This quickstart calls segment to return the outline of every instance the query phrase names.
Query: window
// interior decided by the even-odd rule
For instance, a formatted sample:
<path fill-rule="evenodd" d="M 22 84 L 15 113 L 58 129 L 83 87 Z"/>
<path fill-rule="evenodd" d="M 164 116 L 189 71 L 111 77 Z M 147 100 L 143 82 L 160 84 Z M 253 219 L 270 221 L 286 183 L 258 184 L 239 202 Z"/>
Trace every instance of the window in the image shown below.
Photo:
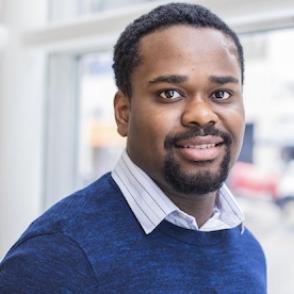
<path fill-rule="evenodd" d="M 264 169 L 281 172 L 287 162 L 284 162 L 281 155 L 281 151 L 285 146 L 294 145 L 294 119 L 293 115 L 294 103 L 294 83 L 292 70 L 294 43 L 294 29 L 284 30 L 272 31 L 244 36 L 243 41 L 245 48 L 246 71 L 244 96 L 248 119 L 255 123 L 255 144 L 254 161 Z"/>
<path fill-rule="evenodd" d="M 112 70 L 111 66 L 112 62 L 112 56 L 111 52 L 88 53 L 80 57 L 79 62 L 80 104 L 79 111 L 80 122 L 79 133 L 79 152 L 78 175 L 79 182 L 83 185 L 92 181 L 106 172 L 112 169 L 120 154 L 125 145 L 125 140 L 118 135 L 114 118 L 113 105 L 113 100 L 116 89 Z"/>

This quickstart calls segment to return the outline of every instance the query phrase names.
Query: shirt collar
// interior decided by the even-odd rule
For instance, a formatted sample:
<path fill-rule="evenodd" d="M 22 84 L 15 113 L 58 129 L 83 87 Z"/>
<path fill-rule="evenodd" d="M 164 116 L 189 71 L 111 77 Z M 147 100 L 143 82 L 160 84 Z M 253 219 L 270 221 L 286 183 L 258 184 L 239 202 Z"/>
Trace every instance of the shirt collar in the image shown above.
<path fill-rule="evenodd" d="M 196 222 L 194 217 L 187 214 L 179 209 L 162 191 L 146 173 L 131 161 L 126 151 L 124 151 L 112 172 L 112 177 L 119 187 L 130 207 L 146 234 L 151 233 L 164 219 L 181 227 L 192 229 L 198 229 Z M 243 223 L 244 219 L 244 215 L 233 196 L 225 184 L 219 191 L 219 199 L 214 216 L 205 224 L 200 229 L 204 231 L 209 231 L 235 227 Z M 242 229 L 243 232 L 243 224 Z"/>

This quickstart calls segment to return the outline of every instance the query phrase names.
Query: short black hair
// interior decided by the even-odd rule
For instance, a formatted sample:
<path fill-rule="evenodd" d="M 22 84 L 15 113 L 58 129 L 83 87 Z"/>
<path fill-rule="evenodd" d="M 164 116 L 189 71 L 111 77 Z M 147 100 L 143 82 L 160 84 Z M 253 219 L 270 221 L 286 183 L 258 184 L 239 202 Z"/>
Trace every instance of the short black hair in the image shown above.
<path fill-rule="evenodd" d="M 198 28 L 212 28 L 220 31 L 232 39 L 237 49 L 241 72 L 242 84 L 244 79 L 244 62 L 243 49 L 237 34 L 223 21 L 219 17 L 203 6 L 193 4 L 181 3 L 171 3 L 169 4 L 159 6 L 148 13 L 141 16 L 128 25 L 122 33 L 114 47 L 113 66 L 116 84 L 118 88 L 125 94 L 131 97 L 132 93 L 131 82 L 131 75 L 134 69 L 140 62 L 140 57 L 138 51 L 139 42 L 142 37 L 155 31 L 164 28 L 179 24 L 192 26 Z"/>

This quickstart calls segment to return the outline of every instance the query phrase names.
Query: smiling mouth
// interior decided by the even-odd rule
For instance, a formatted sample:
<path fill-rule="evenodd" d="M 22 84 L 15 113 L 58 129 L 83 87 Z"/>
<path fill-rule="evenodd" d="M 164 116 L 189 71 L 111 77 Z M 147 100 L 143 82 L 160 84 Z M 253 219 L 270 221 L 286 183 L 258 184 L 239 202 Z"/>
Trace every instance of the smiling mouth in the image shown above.
<path fill-rule="evenodd" d="M 223 144 L 223 142 L 219 142 L 221 143 L 213 144 L 209 144 L 193 145 L 176 145 L 177 148 L 184 148 L 199 149 L 206 149 L 213 148 L 219 146 Z"/>
<path fill-rule="evenodd" d="M 213 136 L 199 136 L 183 140 L 175 144 L 176 149 L 178 153 L 181 158 L 187 161 L 198 162 L 211 162 L 220 157 L 223 152 L 223 148 L 224 142 L 222 138 Z"/>

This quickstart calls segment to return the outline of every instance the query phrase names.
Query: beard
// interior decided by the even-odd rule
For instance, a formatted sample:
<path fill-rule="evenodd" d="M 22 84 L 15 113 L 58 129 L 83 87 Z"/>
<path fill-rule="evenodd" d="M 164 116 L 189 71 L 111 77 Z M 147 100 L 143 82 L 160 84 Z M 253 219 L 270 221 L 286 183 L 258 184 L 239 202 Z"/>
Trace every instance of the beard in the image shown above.
<path fill-rule="evenodd" d="M 194 128 L 184 133 L 179 134 L 173 137 L 167 137 L 165 141 L 165 148 L 167 152 L 164 163 L 164 173 L 165 179 L 177 192 L 185 194 L 195 194 L 202 195 L 219 190 L 228 176 L 231 158 L 231 146 L 232 140 L 230 135 L 212 127 L 208 127 L 206 128 Z M 197 165 L 201 167 L 206 163 L 195 162 L 195 173 L 187 173 L 182 170 L 180 165 L 174 157 L 172 148 L 176 147 L 179 140 L 188 139 L 198 136 L 205 136 L 207 135 L 217 136 L 222 137 L 225 147 L 225 154 L 217 171 L 213 172 L 209 170 L 197 171 Z"/>

